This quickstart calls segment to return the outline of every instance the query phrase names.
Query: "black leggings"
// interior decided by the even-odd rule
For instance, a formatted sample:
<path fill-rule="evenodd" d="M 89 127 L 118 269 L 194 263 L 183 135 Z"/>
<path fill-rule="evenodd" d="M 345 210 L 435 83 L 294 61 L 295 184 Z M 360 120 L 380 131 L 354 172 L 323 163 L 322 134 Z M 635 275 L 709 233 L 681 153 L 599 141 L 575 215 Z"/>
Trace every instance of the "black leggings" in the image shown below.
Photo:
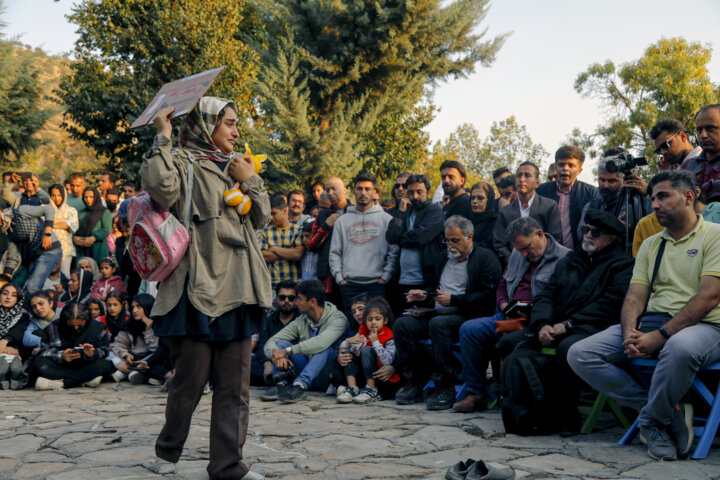
<path fill-rule="evenodd" d="M 34 367 L 37 372 L 38 376 L 54 380 L 63 380 L 65 388 L 69 388 L 76 387 L 99 376 L 103 376 L 111 374 L 115 369 L 112 362 L 103 359 L 88 361 L 77 360 L 60 365 L 50 358 L 44 357 L 40 357 L 34 360 Z"/>

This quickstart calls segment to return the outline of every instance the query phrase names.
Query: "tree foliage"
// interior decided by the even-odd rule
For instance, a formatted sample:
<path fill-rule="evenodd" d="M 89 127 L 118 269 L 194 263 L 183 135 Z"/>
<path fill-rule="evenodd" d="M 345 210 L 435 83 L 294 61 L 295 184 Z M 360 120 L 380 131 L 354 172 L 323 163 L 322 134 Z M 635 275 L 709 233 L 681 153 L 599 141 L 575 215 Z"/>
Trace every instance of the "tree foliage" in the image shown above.
<path fill-rule="evenodd" d="M 479 132 L 472 124 L 465 123 L 460 125 L 450 135 L 444 144 L 435 144 L 434 155 L 443 154 L 446 158 L 463 162 L 469 170 L 485 181 L 492 181 L 492 171 L 501 167 L 508 167 L 512 172 L 522 161 L 531 161 L 541 167 L 548 154 L 542 145 L 533 141 L 525 126 L 519 124 L 513 115 L 506 119 L 492 123 L 488 136 L 481 140 Z"/>
<path fill-rule="evenodd" d="M 575 81 L 575 90 L 584 97 L 599 99 L 607 115 L 607 122 L 596 129 L 601 150 L 613 146 L 621 146 L 651 155 L 654 147 L 649 135 L 650 128 L 662 118 L 674 118 L 682 122 L 690 132 L 694 130 L 694 114 L 703 105 L 717 102 L 720 97 L 720 87 L 711 82 L 707 66 L 711 58 L 711 47 L 697 42 L 689 42 L 682 38 L 663 38 L 648 47 L 639 59 L 617 66 L 611 61 L 593 64 L 584 72 L 578 75 Z"/>
<path fill-rule="evenodd" d="M 268 177 L 273 178 L 283 177 L 291 185 L 309 184 L 332 174 L 350 178 L 363 164 L 362 150 L 375 138 L 372 133 L 376 126 L 397 126 L 392 135 L 403 135 L 400 119 L 406 117 L 422 97 L 427 84 L 449 77 L 462 77 L 473 71 L 478 62 L 486 66 L 491 64 L 505 39 L 504 35 L 483 41 L 484 32 L 477 34 L 473 32 L 486 15 L 488 0 L 458 0 L 447 2 L 424 0 L 412 2 L 348 0 L 311 0 L 305 1 L 280 0 L 266 3 L 264 14 L 269 36 L 255 39 L 254 45 L 262 60 L 263 68 L 259 80 L 260 106 L 266 120 L 260 133 L 269 140 L 271 161 L 268 165 Z"/>
<path fill-rule="evenodd" d="M 28 151 L 39 145 L 39 140 L 34 134 L 40 130 L 51 115 L 51 111 L 41 107 L 43 87 L 39 77 L 40 71 L 36 63 L 36 57 L 43 54 L 23 46 L 15 39 L 5 39 L 0 30 L 0 164 L 7 165 L 14 163 Z M 0 1 L 0 15 L 4 10 L 4 5 Z M 0 29 L 4 27 L 4 23 L 0 22 Z"/>
<path fill-rule="evenodd" d="M 84 141 L 107 159 L 107 168 L 132 179 L 136 174 L 142 155 L 150 145 L 155 132 L 151 126 L 133 132 L 127 128 L 137 118 L 164 83 L 223 65 L 228 66 L 207 94 L 233 99 L 238 105 L 240 118 L 249 118 L 253 113 L 251 86 L 257 71 L 253 54 L 240 38 L 241 33 L 259 29 L 251 3 L 237 0 L 82 0 L 68 17 L 78 28 L 79 37 L 74 50 L 76 61 L 71 66 L 72 73 L 64 79 L 59 89 L 59 95 L 67 108 L 67 128 L 73 137 Z M 239 125 L 244 130 L 245 121 Z"/>

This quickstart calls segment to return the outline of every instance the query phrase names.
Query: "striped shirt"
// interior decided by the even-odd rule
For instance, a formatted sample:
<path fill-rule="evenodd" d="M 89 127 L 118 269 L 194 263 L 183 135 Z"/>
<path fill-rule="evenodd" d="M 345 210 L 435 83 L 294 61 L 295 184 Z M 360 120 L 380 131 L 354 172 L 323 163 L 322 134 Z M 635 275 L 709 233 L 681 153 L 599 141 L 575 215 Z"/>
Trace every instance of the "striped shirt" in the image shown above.
<path fill-rule="evenodd" d="M 262 251 L 269 251 L 274 246 L 285 248 L 293 248 L 303 246 L 302 239 L 302 227 L 295 224 L 290 224 L 287 228 L 279 229 L 271 224 L 262 231 L 260 235 L 259 244 Z M 268 264 L 273 289 L 278 282 L 285 280 L 296 282 L 300 280 L 300 262 L 293 261 L 282 259 Z"/>

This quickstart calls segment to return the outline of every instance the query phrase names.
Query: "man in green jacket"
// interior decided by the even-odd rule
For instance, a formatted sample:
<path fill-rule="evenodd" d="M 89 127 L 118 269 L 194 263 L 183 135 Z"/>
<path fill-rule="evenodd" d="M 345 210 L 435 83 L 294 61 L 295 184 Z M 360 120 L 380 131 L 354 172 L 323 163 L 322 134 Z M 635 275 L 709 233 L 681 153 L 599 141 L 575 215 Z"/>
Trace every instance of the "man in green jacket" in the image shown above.
<path fill-rule="evenodd" d="M 321 389 L 327 387 L 318 384 L 324 369 L 336 359 L 338 347 L 347 328 L 347 320 L 344 314 L 331 303 L 326 301 L 326 296 L 323 285 L 317 279 L 300 283 L 297 288 L 296 306 L 301 315 L 268 340 L 264 347 L 264 353 L 274 364 L 274 371 L 296 372 L 297 377 L 293 379 L 291 374 L 266 391 L 261 399 L 265 401 L 279 400 L 285 403 L 293 403 L 305 396 L 307 390 L 313 383 Z M 291 380 L 293 385 L 287 385 Z"/>

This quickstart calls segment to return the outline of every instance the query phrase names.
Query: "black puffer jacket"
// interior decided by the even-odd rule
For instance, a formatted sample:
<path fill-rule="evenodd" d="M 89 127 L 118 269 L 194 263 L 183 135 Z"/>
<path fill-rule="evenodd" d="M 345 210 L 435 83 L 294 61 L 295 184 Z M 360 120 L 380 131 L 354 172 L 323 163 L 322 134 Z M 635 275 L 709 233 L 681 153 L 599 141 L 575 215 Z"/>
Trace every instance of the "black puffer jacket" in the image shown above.
<path fill-rule="evenodd" d="M 621 307 L 631 279 L 634 263 L 634 259 L 623 251 L 620 243 L 616 241 L 591 257 L 579 247 L 558 262 L 554 272 L 545 288 L 536 296 L 531 315 L 530 329 L 536 335 L 544 325 L 554 325 L 570 319 L 574 325 L 570 333 L 585 333 L 591 335 L 619 322 Z"/>

